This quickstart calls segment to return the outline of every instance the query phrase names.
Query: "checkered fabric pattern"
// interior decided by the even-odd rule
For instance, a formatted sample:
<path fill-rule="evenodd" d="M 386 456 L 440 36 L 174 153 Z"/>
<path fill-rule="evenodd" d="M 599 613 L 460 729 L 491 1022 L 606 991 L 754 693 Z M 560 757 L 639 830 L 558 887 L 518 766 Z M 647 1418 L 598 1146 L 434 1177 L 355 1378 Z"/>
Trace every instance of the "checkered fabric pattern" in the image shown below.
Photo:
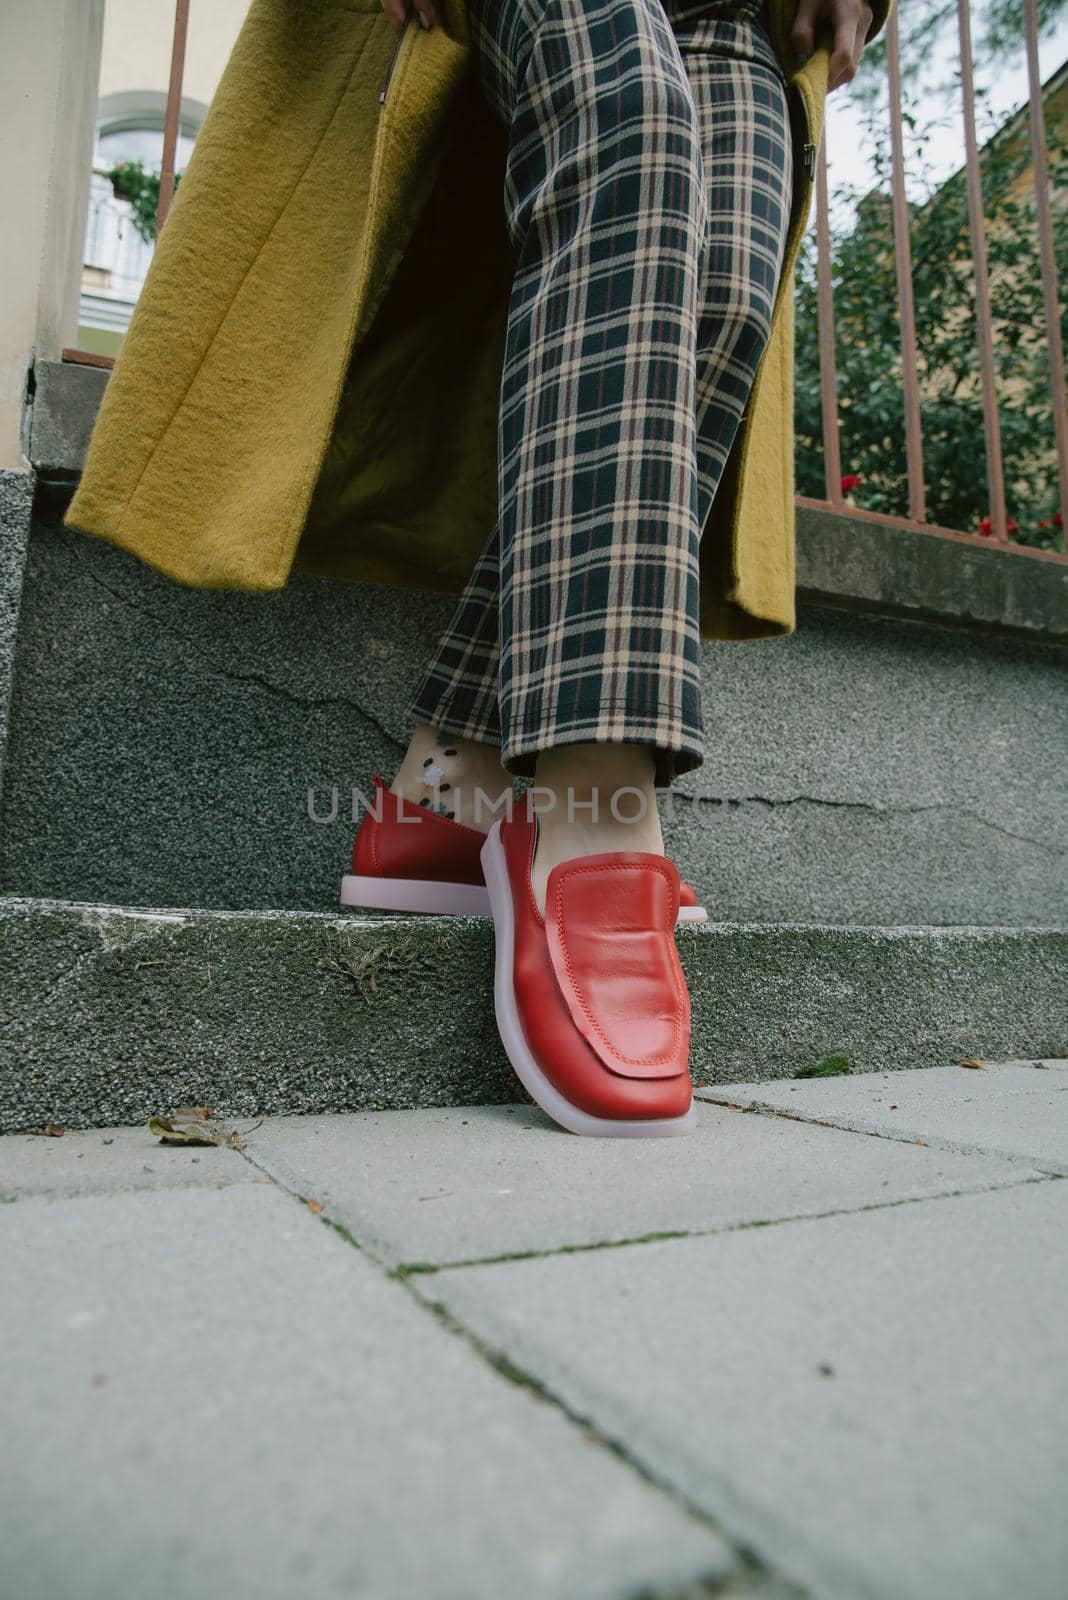
<path fill-rule="evenodd" d="M 702 762 L 698 548 L 701 533 L 767 341 L 786 241 L 792 185 L 792 150 L 786 88 L 759 0 L 468 0 L 481 87 L 509 132 L 504 198 L 507 228 L 518 255 L 508 314 L 499 417 L 499 518 L 408 710 L 415 721 L 500 747 L 508 771 L 530 777 L 539 750 L 575 742 L 634 741 L 652 746 L 660 785 Z"/>

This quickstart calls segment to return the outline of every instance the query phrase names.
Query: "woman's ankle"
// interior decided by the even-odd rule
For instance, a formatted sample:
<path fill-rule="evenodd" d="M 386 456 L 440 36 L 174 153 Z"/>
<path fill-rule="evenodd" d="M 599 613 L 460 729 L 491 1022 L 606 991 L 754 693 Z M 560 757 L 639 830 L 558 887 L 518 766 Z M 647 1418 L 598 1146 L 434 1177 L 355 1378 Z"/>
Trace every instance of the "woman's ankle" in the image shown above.
<path fill-rule="evenodd" d="M 608 743 L 557 747 L 539 755 L 531 803 L 538 816 L 538 839 L 532 871 L 535 898 L 543 914 L 548 875 L 554 866 L 577 856 L 619 851 L 665 854 L 656 797 L 653 756 L 650 748 L 636 744 Z"/>
<path fill-rule="evenodd" d="M 493 809 L 503 796 L 513 791 L 513 780 L 500 764 L 500 748 L 449 734 L 423 724 L 415 729 L 406 752 L 390 786 L 391 792 L 449 819 L 486 832 L 502 811 Z"/>

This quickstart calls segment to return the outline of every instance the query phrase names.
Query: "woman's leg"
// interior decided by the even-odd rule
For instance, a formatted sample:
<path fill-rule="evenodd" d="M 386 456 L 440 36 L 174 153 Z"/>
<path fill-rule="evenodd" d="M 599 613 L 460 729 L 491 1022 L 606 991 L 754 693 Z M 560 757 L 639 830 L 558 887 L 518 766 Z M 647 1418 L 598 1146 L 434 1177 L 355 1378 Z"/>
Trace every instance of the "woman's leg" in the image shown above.
<path fill-rule="evenodd" d="M 663 0 L 691 87 L 700 138 L 708 216 L 708 248 L 700 288 L 700 311 L 696 341 L 696 529 L 703 529 L 768 340 L 785 249 L 793 179 L 789 113 L 785 82 L 770 39 L 763 0 Z M 664 751 L 630 745 L 562 745 L 543 752 L 537 763 L 537 782 L 553 791 L 557 801 L 541 829 L 532 878 L 541 907 L 551 867 L 573 856 L 618 848 L 663 852 L 654 791 L 654 771 L 664 764 Z M 612 811 L 605 798 L 624 786 L 633 792 Z M 589 802 L 598 789 L 601 801 L 599 819 L 591 825 Z M 565 800 L 568 793 L 579 797 L 572 820 Z"/>
<path fill-rule="evenodd" d="M 459 599 L 440 642 L 405 710 L 416 728 L 391 790 L 463 823 L 487 831 L 495 818 L 493 803 L 513 790 L 513 782 L 502 766 L 498 700 L 499 654 L 499 524 L 494 530 Z M 479 790 L 490 804 L 478 803 Z"/>
<path fill-rule="evenodd" d="M 477 0 L 470 12 L 483 87 L 510 132 L 504 196 L 507 226 L 518 253 L 502 374 L 500 437 L 500 522 L 413 704 L 413 712 L 449 730 L 492 731 L 488 691 L 497 624 L 496 697 L 504 764 L 510 772 L 532 776 L 563 803 L 542 818 L 541 865 L 573 841 L 594 849 L 662 847 L 652 785 L 700 762 L 695 423 L 695 366 L 699 284 L 706 221 L 700 146 L 689 88 L 659 0 L 554 0 L 529 6 L 522 0 Z M 584 803 L 604 782 L 641 791 L 645 819 L 625 826 L 607 808 L 595 819 Z"/>
<path fill-rule="evenodd" d="M 508 768 L 535 776 L 556 803 L 542 815 L 535 875 L 539 901 L 551 866 L 574 855 L 618 848 L 662 851 L 653 786 L 700 762 L 697 543 L 766 343 L 785 241 L 792 173 L 785 86 L 754 0 L 726 6 L 719 0 L 608 0 L 593 8 L 565 0 L 531 8 L 512 0 L 481 0 L 471 12 L 484 88 L 511 132 L 505 196 L 508 225 L 519 252 L 501 388 L 501 517 L 412 704 L 413 714 L 457 736 L 502 743 Z M 620 787 L 636 792 L 609 804 Z"/>

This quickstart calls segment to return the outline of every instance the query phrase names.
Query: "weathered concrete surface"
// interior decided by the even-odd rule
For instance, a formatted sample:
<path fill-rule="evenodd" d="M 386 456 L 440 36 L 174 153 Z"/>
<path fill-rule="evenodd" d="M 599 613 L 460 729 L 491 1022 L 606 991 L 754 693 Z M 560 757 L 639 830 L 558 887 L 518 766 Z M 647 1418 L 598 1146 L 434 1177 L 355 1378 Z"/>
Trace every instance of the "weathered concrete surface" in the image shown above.
<path fill-rule="evenodd" d="M 799 596 L 805 601 L 857 609 L 869 614 L 915 617 L 1068 644 L 1068 564 L 999 550 L 990 545 L 949 540 L 799 504 L 797 511 L 797 576 Z M 75 476 L 80 472 L 108 373 L 53 362 L 36 363 L 36 391 L 30 455 L 45 476 Z"/>
<path fill-rule="evenodd" d="M 492 929 L 486 919 L 369 919 L 301 913 L 133 912 L 106 907 L 0 898 L 0 1129 L 26 1130 L 50 1121 L 73 1127 L 137 1121 L 182 1104 L 207 1104 L 228 1115 L 398 1108 L 515 1100 L 518 1088 L 498 1041 L 492 1006 Z M 680 929 L 680 949 L 693 1004 L 692 1070 L 696 1084 L 785 1077 L 831 1053 L 846 1053 L 857 1071 L 941 1065 L 967 1055 L 1006 1057 L 1055 1052 L 1068 1032 L 1068 932 L 1002 929 L 878 929 L 713 925 Z"/>
<path fill-rule="evenodd" d="M 1020 1062 L 990 1062 L 982 1069 L 955 1066 L 897 1073 L 732 1087 L 728 1097 L 731 1104 L 755 1110 L 763 1109 L 895 1140 L 918 1142 L 950 1152 L 1018 1162 L 1047 1173 L 1068 1176 L 1068 1059 L 1033 1060 Z M 720 1099 L 720 1091 L 704 1090 L 710 1100 Z"/>
<path fill-rule="evenodd" d="M 1068 1472 L 1068 1372 L 1063 1357 L 1063 1329 L 1068 1313 L 1068 1184 L 1047 1179 L 1020 1187 L 723 1234 L 418 1275 L 408 1280 L 607 1436 L 625 1441 L 631 1455 L 738 1532 L 772 1567 L 781 1561 L 822 1600 L 1062 1599 L 1068 1560 L 1068 1527 L 1062 1507 Z"/>
<path fill-rule="evenodd" d="M 1016 1161 L 948 1153 L 701 1104 L 696 1133 L 682 1140 L 587 1140 L 581 1151 L 535 1107 L 472 1107 L 343 1116 L 269 1119 L 246 1136 L 248 1157 L 295 1192 L 313 1197 L 364 1246 L 389 1263 L 406 1267 L 445 1264 L 639 1239 L 662 1233 L 707 1233 L 795 1217 L 1017 1183 L 1031 1174 Z M 0 1140 L 0 1185 L 4 1142 Z"/>
<path fill-rule="evenodd" d="M 264 1179 L 233 1148 L 163 1146 L 145 1127 L 65 1131 L 59 1136 L 10 1135 L 0 1139 L 0 1201 L 32 1197 L 65 1197 L 167 1188 L 218 1187 Z"/>
<path fill-rule="evenodd" d="M 43 478 L 75 478 L 81 473 L 100 402 L 110 374 L 106 369 L 57 361 L 38 361 L 34 368 L 34 390 L 28 452 L 30 460 Z"/>
<path fill-rule="evenodd" d="M 713 1593 L 738 1563 L 716 1534 L 557 1411 L 514 1384 L 293 1198 L 257 1185 L 76 1200 L 24 1201 L 0 1208 L 0 1243 L 7 1281 L 19 1287 L 5 1305 L 1 1377 L 7 1471 L 0 1506 L 0 1589 L 5 1595 L 158 1600 L 324 1600 L 357 1595 L 390 1600 L 496 1600 L 508 1592 L 535 1600 L 624 1600 L 657 1583 L 667 1591 L 706 1578 Z"/>
<path fill-rule="evenodd" d="M 842 606 L 867 613 L 935 620 L 952 625 L 978 627 L 985 632 L 1011 633 L 1036 640 L 1068 641 L 1068 561 L 1021 555 L 984 543 L 947 539 L 904 528 L 882 525 L 800 505 L 797 514 L 797 578 L 799 597 L 809 603 Z"/>
<path fill-rule="evenodd" d="M 704 1104 L 691 1140 L 643 1143 L 578 1139 L 546 1129 L 529 1107 L 279 1120 L 249 1131 L 244 1155 L 226 1151 L 226 1185 L 190 1188 L 189 1152 L 160 1149 L 144 1129 L 0 1141 L 0 1173 L 17 1174 L 17 1200 L 0 1207 L 0 1257 L 17 1291 L 0 1330 L 0 1404 L 11 1463 L 0 1502 L 0 1593 L 170 1600 L 289 1596 L 557 1596 L 567 1600 L 905 1600 L 1060 1600 L 1068 1545 L 1061 1505 L 1068 1455 L 1062 1329 L 1068 1302 L 1064 1233 L 1068 1187 L 1025 1163 L 906 1143 L 891 1125 L 885 1138 Z M 1032 1091 L 1019 1064 L 989 1064 L 1004 1120 Z M 451 1240 L 480 1261 L 443 1271 Z M 941 1097 L 947 1119 L 970 1104 Z M 421 1273 L 390 1272 L 424 1258 Z"/>
<path fill-rule="evenodd" d="M 393 771 L 407 737 L 403 704 L 450 611 L 447 598 L 300 578 L 276 595 L 219 594 L 183 589 L 110 545 L 59 529 L 60 502 L 34 532 L 24 601 L 0 881 L 13 892 L 129 904 L 332 909 L 352 841 L 351 791 L 368 790 L 373 770 Z M 807 609 L 790 639 L 706 646 L 704 680 L 707 760 L 681 783 L 666 833 L 670 851 L 721 920 L 888 924 L 1057 924 L 1068 900 L 1066 817 L 1068 714 L 1064 650 L 976 633 Z M 307 790 L 327 817 L 334 784 L 339 808 L 333 823 L 308 820 Z"/>
<path fill-rule="evenodd" d="M 129 913 L 0 900 L 0 1040 L 0 1130 L 26 1130 L 50 1121 L 69 1127 L 138 1122 L 184 1104 L 205 1104 L 228 1116 L 515 1099 L 514 1081 L 497 1040 L 489 992 L 491 930 L 481 925 L 473 929 L 290 913 Z"/>
<path fill-rule="evenodd" d="M 34 486 L 33 474 L 11 471 L 0 471 L 0 787 L 3 779 L 8 732 L 19 613 L 30 531 Z"/>

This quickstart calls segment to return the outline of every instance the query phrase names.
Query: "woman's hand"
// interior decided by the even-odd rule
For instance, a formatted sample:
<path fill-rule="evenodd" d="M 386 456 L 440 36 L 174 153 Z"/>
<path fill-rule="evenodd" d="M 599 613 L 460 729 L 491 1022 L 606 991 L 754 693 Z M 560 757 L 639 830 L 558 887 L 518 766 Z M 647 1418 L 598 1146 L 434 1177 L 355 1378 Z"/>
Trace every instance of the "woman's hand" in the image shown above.
<path fill-rule="evenodd" d="M 828 88 L 830 92 L 853 79 L 861 58 L 867 33 L 873 18 L 872 7 L 864 0 L 798 0 L 796 16 L 790 35 L 795 51 L 809 55 L 814 50 L 816 23 L 829 20 L 833 29 L 834 39 L 829 67 Z"/>
<path fill-rule="evenodd" d="M 382 8 L 395 32 L 401 32 L 412 13 L 412 0 L 382 0 Z M 433 0 L 415 0 L 414 8 L 418 24 L 428 31 L 437 19 Z"/>

